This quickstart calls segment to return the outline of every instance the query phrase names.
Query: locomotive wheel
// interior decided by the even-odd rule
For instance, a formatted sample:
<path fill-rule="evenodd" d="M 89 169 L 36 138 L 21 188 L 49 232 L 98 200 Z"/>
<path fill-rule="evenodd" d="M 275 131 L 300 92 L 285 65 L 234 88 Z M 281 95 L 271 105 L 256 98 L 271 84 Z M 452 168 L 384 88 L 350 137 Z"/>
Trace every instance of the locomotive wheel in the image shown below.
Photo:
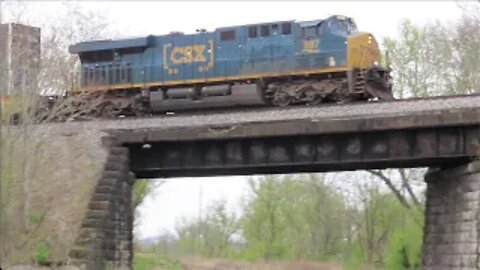
<path fill-rule="evenodd" d="M 132 104 L 131 108 L 131 112 L 136 116 L 139 117 L 143 117 L 148 115 L 149 114 L 149 110 L 148 109 L 145 105 L 138 101 L 136 101 Z"/>
<path fill-rule="evenodd" d="M 308 105 L 312 105 L 314 106 L 319 105 L 322 101 L 322 97 L 318 95 L 314 97 L 313 98 L 312 100 L 308 102 Z"/>
<path fill-rule="evenodd" d="M 320 104 L 322 101 L 322 97 L 315 89 L 311 88 L 311 89 L 304 92 L 303 97 L 305 104 L 314 106 Z"/>
<path fill-rule="evenodd" d="M 112 102 L 104 102 L 99 109 L 99 116 L 103 118 L 111 119 L 112 118 L 116 118 L 119 112 L 115 106 Z"/>
<path fill-rule="evenodd" d="M 285 91 L 279 90 L 274 93 L 273 102 L 273 104 L 281 107 L 285 107 L 289 105 L 293 102 L 293 98 Z"/>

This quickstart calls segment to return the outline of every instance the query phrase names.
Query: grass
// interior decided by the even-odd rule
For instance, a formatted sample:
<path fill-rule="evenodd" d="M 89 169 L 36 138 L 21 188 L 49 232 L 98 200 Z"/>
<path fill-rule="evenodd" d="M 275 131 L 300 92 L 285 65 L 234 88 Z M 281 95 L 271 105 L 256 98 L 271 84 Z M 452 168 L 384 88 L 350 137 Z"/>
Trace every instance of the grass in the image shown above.
<path fill-rule="evenodd" d="M 133 269 L 136 270 L 181 270 L 182 268 L 180 261 L 155 254 L 143 253 L 135 253 L 133 261 Z"/>
<path fill-rule="evenodd" d="M 252 263 L 236 261 L 232 261 L 225 259 L 208 259 L 197 257 L 185 257 L 179 258 L 179 260 L 170 258 L 163 255 L 151 253 L 144 253 L 136 252 L 134 256 L 133 265 L 133 270 L 204 270 L 225 269 L 248 270 L 342 270 L 341 264 L 302 261 L 288 262 L 258 262 Z"/>

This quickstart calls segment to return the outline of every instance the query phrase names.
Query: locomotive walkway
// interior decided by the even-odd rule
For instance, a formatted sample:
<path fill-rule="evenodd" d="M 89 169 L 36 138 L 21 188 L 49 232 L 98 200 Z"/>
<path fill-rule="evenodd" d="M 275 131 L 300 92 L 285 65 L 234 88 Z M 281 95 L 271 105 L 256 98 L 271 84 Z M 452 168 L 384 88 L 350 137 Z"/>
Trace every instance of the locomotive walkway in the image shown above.
<path fill-rule="evenodd" d="M 134 175 L 139 178 L 270 173 L 284 173 L 310 171 L 337 171 L 363 169 L 429 166 L 431 170 L 426 177 L 428 185 L 424 247 L 423 269 L 478 269 L 480 258 L 477 248 L 480 244 L 480 177 L 480 163 L 472 161 L 480 152 L 480 95 L 437 98 L 308 107 L 243 109 L 230 112 L 191 112 L 187 114 L 159 116 L 141 119 L 126 119 L 42 125 L 52 133 L 75 134 L 95 130 L 104 132 L 102 141 L 107 153 L 103 172 L 93 192 L 75 248 L 71 252 L 71 257 L 93 269 L 105 262 L 118 266 L 131 267 L 131 237 L 132 221 L 129 196 Z M 95 241 L 85 241 L 85 235 L 98 236 Z"/>

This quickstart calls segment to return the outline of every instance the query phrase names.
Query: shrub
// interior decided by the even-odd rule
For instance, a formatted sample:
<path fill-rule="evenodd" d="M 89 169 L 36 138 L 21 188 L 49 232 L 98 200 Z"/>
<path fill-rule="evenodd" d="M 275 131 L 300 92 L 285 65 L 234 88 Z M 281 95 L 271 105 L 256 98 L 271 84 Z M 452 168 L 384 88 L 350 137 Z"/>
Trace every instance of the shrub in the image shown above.
<path fill-rule="evenodd" d="M 49 251 L 47 246 L 45 242 L 41 242 L 37 245 L 35 253 L 35 262 L 40 265 L 46 265 L 49 260 Z"/>

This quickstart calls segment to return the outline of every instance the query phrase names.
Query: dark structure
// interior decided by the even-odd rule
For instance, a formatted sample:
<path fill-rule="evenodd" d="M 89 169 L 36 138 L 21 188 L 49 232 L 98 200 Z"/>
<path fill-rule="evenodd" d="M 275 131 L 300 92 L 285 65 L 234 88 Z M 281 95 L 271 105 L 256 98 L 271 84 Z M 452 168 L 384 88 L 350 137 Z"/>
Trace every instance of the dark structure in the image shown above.
<path fill-rule="evenodd" d="M 10 96 L 21 89 L 29 89 L 37 86 L 37 80 L 40 67 L 40 53 L 41 39 L 40 28 L 19 24 L 9 23 L 0 25 L 0 95 L 4 97 Z"/>
<path fill-rule="evenodd" d="M 129 144 L 131 159 L 131 168 L 139 178 L 160 178 L 164 177 L 282 173 L 307 172 L 318 172 L 399 167 L 445 166 L 452 164 L 467 162 L 477 152 L 477 147 L 473 142 L 480 137 L 480 128 L 477 124 L 466 126 L 466 120 L 478 118 L 478 111 L 465 111 L 463 112 L 444 112 L 440 117 L 436 114 L 425 114 L 420 117 L 408 116 L 353 119 L 336 122 L 314 123 L 311 119 L 280 123 L 253 123 L 252 125 L 172 129 L 161 133 L 163 139 L 157 137 L 159 141 L 151 142 L 147 148 L 144 143 Z M 128 141 L 128 131 L 124 135 Z M 133 137 L 138 138 L 135 131 Z"/>

